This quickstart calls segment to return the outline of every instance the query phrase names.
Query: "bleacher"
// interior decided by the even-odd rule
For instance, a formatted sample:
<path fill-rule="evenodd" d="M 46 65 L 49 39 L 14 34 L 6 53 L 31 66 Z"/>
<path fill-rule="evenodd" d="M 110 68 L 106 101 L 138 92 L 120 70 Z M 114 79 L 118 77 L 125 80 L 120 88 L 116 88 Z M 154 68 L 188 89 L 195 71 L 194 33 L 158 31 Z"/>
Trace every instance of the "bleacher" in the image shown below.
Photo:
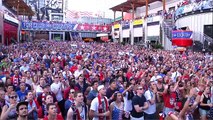
<path fill-rule="evenodd" d="M 177 19 L 184 15 L 194 14 L 202 12 L 212 12 L 213 10 L 213 0 L 202 0 L 204 1 L 198 0 L 193 0 L 186 2 L 182 2 L 178 5 L 178 9 L 176 9 L 175 16 L 176 20 Z"/>

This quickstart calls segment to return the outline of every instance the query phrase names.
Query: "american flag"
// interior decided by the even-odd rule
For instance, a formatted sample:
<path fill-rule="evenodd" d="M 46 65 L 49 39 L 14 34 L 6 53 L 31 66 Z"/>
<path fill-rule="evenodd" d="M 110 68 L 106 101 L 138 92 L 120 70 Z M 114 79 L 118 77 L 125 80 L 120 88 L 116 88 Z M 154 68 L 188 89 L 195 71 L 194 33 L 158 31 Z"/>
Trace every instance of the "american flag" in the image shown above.
<path fill-rule="evenodd" d="M 66 17 L 69 18 L 79 18 L 77 11 L 75 11 L 67 10 L 66 13 Z"/>
<path fill-rule="evenodd" d="M 88 17 L 93 17 L 93 12 L 83 11 L 77 11 L 71 10 L 67 10 L 66 13 L 66 17 L 69 18 L 75 18 Z"/>
<path fill-rule="evenodd" d="M 93 12 L 84 11 L 80 11 L 78 12 L 80 17 L 93 17 Z"/>

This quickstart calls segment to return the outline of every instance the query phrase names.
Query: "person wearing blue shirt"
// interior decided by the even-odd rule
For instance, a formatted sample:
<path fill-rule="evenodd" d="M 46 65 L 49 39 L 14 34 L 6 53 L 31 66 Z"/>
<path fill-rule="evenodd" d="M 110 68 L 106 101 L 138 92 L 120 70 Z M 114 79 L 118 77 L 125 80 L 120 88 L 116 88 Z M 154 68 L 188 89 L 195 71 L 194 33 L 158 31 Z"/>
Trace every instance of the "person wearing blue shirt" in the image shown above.
<path fill-rule="evenodd" d="M 20 86 L 20 90 L 18 91 L 17 92 L 18 98 L 19 96 L 20 101 L 24 101 L 26 98 L 28 91 L 27 89 L 26 91 L 26 84 L 23 82 L 21 82 L 19 86 Z"/>
<path fill-rule="evenodd" d="M 88 93 L 87 100 L 87 104 L 90 105 L 93 99 L 97 97 L 98 93 L 98 89 L 97 91 L 98 86 L 98 82 L 99 81 L 95 80 L 92 82 L 92 86 L 90 92 Z"/>

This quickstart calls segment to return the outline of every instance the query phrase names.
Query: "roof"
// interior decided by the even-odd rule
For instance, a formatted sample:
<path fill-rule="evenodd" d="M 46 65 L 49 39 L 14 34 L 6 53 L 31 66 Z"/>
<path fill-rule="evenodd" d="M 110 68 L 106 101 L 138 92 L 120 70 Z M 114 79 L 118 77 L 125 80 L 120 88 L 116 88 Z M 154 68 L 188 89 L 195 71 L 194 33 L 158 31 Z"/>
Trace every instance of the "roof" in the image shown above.
<path fill-rule="evenodd" d="M 34 13 L 31 8 L 32 7 L 30 7 L 22 0 L 3 0 L 3 4 L 4 4 L 8 7 L 12 9 L 14 9 L 14 7 L 17 13 L 17 15 L 21 15 L 32 16 L 34 15 Z"/>
<path fill-rule="evenodd" d="M 111 8 L 110 9 L 114 11 L 117 11 L 130 12 L 128 11 L 132 9 L 131 3 L 135 4 L 134 5 L 135 10 L 137 7 L 141 7 L 146 5 L 146 0 L 127 0 L 127 1 L 120 4 Z M 163 1 L 161 0 L 148 0 L 149 3 L 152 3 L 158 1 Z"/>

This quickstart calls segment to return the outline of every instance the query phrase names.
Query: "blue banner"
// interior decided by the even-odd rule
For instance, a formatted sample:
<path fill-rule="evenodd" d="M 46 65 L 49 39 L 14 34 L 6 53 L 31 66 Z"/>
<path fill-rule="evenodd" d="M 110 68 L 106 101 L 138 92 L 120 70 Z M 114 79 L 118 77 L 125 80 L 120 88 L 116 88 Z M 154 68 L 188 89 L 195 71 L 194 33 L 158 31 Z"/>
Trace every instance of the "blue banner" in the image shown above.
<path fill-rule="evenodd" d="M 67 23 L 57 23 L 41 22 L 22 22 L 21 27 L 22 30 L 42 30 L 53 31 L 57 30 L 55 31 L 61 31 L 59 30 L 64 31 L 72 31 L 73 29 L 77 24 Z"/>
<path fill-rule="evenodd" d="M 173 31 L 172 34 L 172 38 L 175 39 L 181 38 L 184 39 L 190 39 L 192 36 L 192 31 Z"/>
<path fill-rule="evenodd" d="M 123 22 L 122 24 L 122 28 L 125 29 L 129 29 L 130 27 L 130 23 L 128 22 Z"/>

